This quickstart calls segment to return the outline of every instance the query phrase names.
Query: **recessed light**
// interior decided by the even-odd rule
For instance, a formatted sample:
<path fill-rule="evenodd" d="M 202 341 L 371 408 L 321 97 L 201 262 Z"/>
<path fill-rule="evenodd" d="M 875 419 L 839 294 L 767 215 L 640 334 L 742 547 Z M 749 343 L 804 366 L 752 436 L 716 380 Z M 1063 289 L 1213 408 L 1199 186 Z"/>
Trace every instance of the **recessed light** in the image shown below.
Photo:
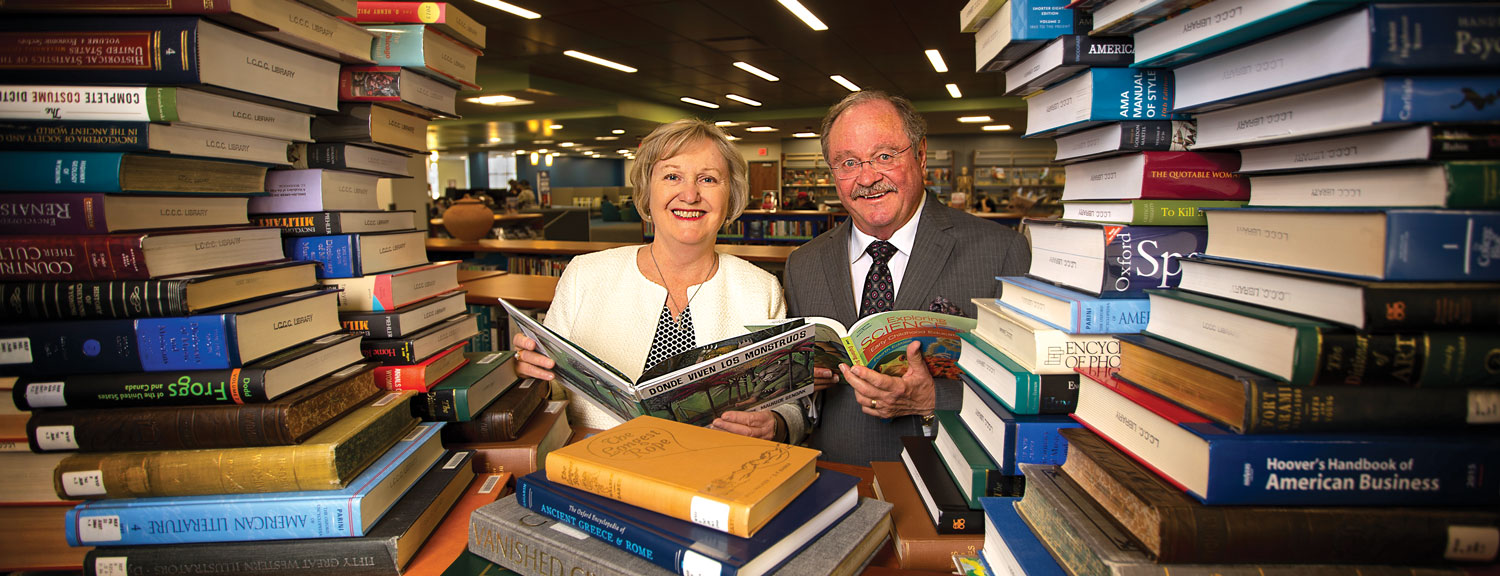
<path fill-rule="evenodd" d="M 729 99 L 749 105 L 758 107 L 762 105 L 762 103 L 758 101 L 734 94 L 726 94 L 725 97 Z"/>
<path fill-rule="evenodd" d="M 554 140 L 546 139 L 548 140 L 534 140 L 533 143 L 536 144 L 550 144 L 554 143 Z"/>
<path fill-rule="evenodd" d="M 553 130 L 560 130 L 564 128 L 564 126 L 560 124 L 553 124 L 548 127 Z"/>
<path fill-rule="evenodd" d="M 491 95 L 486 96 L 466 98 L 465 100 L 472 103 L 495 106 L 515 106 L 533 104 L 534 101 L 521 99 L 506 95 Z"/>
<path fill-rule="evenodd" d="M 861 88 L 842 76 L 840 75 L 831 75 L 829 78 L 842 86 L 852 92 L 856 92 L 861 90 Z"/>
<path fill-rule="evenodd" d="M 621 135 L 621 134 L 625 134 L 625 130 L 621 129 L 614 129 L 613 131 L 612 129 L 612 134 Z"/>
<path fill-rule="evenodd" d="M 543 154 L 547 154 L 551 152 L 550 149 L 544 148 L 540 149 L 536 151 Z"/>
<path fill-rule="evenodd" d="M 733 141 L 740 140 L 740 138 L 735 136 L 731 134 L 726 134 L 725 136 L 726 140 Z"/>
<path fill-rule="evenodd" d="M 945 84 L 945 87 L 952 98 L 962 98 L 962 94 L 957 84 L 953 83 Z"/>
<path fill-rule="evenodd" d="M 477 2 L 503 11 L 518 16 L 528 19 L 536 19 L 541 17 L 540 14 L 514 5 L 500 0 L 474 0 Z"/>
<path fill-rule="evenodd" d="M 514 155 L 518 156 L 522 156 L 527 154 L 526 150 L 518 149 L 514 151 Z"/>
<path fill-rule="evenodd" d="M 814 138 L 818 137 L 818 134 L 813 132 L 798 132 L 793 134 L 793 137 L 798 138 Z"/>
<path fill-rule="evenodd" d="M 987 131 L 1007 131 L 1012 130 L 1012 126 L 1007 124 L 1001 124 L 999 125 L 987 125 L 982 127 L 982 130 Z"/>
<path fill-rule="evenodd" d="M 576 146 L 576 143 L 572 142 L 563 142 L 559 144 L 557 144 L 561 147 L 572 147 Z"/>
<path fill-rule="evenodd" d="M 961 123 L 981 123 L 992 122 L 993 120 L 991 116 L 986 115 L 984 116 L 968 116 L 960 117 L 956 120 Z"/>
<path fill-rule="evenodd" d="M 748 63 L 740 61 L 733 64 L 734 66 L 770 82 L 775 82 L 779 81 L 779 77 L 771 74 Z"/>
<path fill-rule="evenodd" d="M 756 126 L 744 129 L 749 132 L 772 132 L 777 131 L 777 128 L 772 127 L 768 126 Z"/>
<path fill-rule="evenodd" d="M 529 155 L 530 164 L 534 166 L 538 164 L 540 157 L 539 153 L 533 152 Z"/>
<path fill-rule="evenodd" d="M 615 152 L 623 155 L 631 153 L 630 152 L 630 150 L 626 149 L 619 149 Z"/>
<path fill-rule="evenodd" d="M 490 143 L 499 143 L 502 139 L 498 137 L 492 137 L 488 139 Z"/>
<path fill-rule="evenodd" d="M 566 50 L 564 55 L 595 64 L 629 73 L 634 73 L 638 71 L 637 69 L 626 65 L 574 50 Z"/>
<path fill-rule="evenodd" d="M 721 107 L 717 104 L 689 97 L 681 97 L 680 100 L 684 102 L 707 108 L 716 109 Z"/>
<path fill-rule="evenodd" d="M 816 31 L 824 31 L 829 28 L 821 20 L 805 7 L 797 0 L 779 0 L 779 2 L 812 29 Z"/>
<path fill-rule="evenodd" d="M 925 51 L 926 55 L 936 72 L 940 73 L 944 73 L 948 72 L 948 68 L 940 52 L 935 49 L 930 49 Z"/>
<path fill-rule="evenodd" d="M 741 125 L 742 123 L 730 121 L 716 121 L 714 126 L 723 127 L 728 127 Z"/>
<path fill-rule="evenodd" d="M 597 136 L 594 140 L 601 141 L 612 141 L 617 140 L 620 138 L 617 136 Z"/>

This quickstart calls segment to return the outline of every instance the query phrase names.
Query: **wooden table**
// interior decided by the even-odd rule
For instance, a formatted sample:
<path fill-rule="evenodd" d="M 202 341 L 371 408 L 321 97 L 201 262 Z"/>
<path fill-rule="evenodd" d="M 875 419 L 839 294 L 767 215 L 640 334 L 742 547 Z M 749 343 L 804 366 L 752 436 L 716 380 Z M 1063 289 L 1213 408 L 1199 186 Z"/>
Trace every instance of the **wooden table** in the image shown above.
<path fill-rule="evenodd" d="M 467 290 L 466 303 L 471 304 L 498 305 L 498 299 L 503 298 L 515 306 L 522 308 L 545 309 L 550 307 L 559 277 L 516 274 L 502 274 L 504 275 L 485 277 L 463 283 L 463 288 Z"/>
<path fill-rule="evenodd" d="M 585 254 L 635 244 L 622 242 L 598 242 L 539 240 L 508 240 L 486 239 L 472 242 L 449 238 L 426 238 L 426 247 L 429 252 L 462 252 L 479 253 L 483 252 L 562 256 Z M 717 252 L 733 255 L 751 262 L 785 263 L 787 256 L 797 247 L 786 245 L 743 245 L 721 244 L 716 246 Z"/>
<path fill-rule="evenodd" d="M 527 213 L 505 212 L 505 213 L 494 213 L 492 227 L 497 226 L 505 226 L 515 224 L 530 224 L 532 221 L 541 220 L 544 215 L 540 213 Z M 443 218 L 433 218 L 429 220 L 431 227 L 443 227 Z"/>
<path fill-rule="evenodd" d="M 472 270 L 460 268 L 457 272 L 457 281 L 461 284 L 474 280 L 490 277 L 508 274 L 508 271 L 498 270 Z"/>

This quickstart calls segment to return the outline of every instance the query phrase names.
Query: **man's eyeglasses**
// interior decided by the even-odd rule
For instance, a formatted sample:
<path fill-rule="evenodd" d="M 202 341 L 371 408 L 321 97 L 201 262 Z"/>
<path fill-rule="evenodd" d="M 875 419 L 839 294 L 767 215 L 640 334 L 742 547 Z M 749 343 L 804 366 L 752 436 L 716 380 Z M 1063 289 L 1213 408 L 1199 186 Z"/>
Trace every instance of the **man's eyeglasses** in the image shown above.
<path fill-rule="evenodd" d="M 860 172 L 864 164 L 870 164 L 873 169 L 882 172 L 887 171 L 897 166 L 903 154 L 912 148 L 912 144 L 898 151 L 877 153 L 872 159 L 863 161 L 853 158 L 849 158 L 835 164 L 831 165 L 831 170 L 837 179 L 850 179 L 856 177 Z"/>

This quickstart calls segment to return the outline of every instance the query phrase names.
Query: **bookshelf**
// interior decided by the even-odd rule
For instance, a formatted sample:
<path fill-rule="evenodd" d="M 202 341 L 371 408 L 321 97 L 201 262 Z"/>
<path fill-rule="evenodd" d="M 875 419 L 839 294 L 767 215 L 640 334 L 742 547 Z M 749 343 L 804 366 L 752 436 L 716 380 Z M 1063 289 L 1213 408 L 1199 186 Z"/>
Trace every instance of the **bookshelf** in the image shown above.
<path fill-rule="evenodd" d="M 924 186 L 938 194 L 940 198 L 946 199 L 954 191 L 956 182 L 955 156 L 951 150 L 928 150 L 926 168 L 924 175 Z"/>
<path fill-rule="evenodd" d="M 806 192 L 815 203 L 838 198 L 832 174 L 829 166 L 820 153 L 808 152 L 783 154 L 782 194 L 781 201 L 783 206 L 800 192 Z"/>
<path fill-rule="evenodd" d="M 971 155 L 971 172 L 973 176 L 975 193 L 983 193 L 998 200 L 1001 207 L 1008 208 L 1013 206 L 1013 200 L 1018 194 L 1037 198 L 1033 212 L 1051 213 L 1060 211 L 1060 200 L 1065 180 L 1064 168 L 1055 162 L 1051 152 L 987 150 L 974 150 Z"/>

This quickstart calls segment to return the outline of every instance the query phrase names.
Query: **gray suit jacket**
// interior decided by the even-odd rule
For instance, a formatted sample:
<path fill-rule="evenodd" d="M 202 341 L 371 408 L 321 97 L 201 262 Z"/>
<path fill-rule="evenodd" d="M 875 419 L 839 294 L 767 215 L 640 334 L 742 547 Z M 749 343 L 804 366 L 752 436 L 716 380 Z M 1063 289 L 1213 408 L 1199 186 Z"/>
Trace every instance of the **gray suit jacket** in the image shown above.
<path fill-rule="evenodd" d="M 933 302 L 941 297 L 959 308 L 966 317 L 975 317 L 978 309 L 969 299 L 979 297 L 999 297 L 1002 285 L 994 277 L 1023 274 L 1029 269 L 1030 253 L 1026 240 L 1011 228 L 944 206 L 930 194 L 921 212 L 914 246 L 894 305 L 898 309 L 932 310 Z M 792 252 L 787 262 L 784 280 L 789 316 L 826 316 L 848 325 L 858 320 L 848 249 L 852 222 L 847 220 Z M 865 415 L 855 403 L 853 392 L 847 384 L 837 385 L 822 393 L 818 427 L 808 436 L 809 445 L 823 451 L 822 459 L 854 465 L 867 465 L 872 461 L 900 461 L 901 436 L 922 435 L 920 418 L 913 416 L 885 420 Z M 961 383 L 949 380 L 937 381 L 937 409 L 957 410 L 961 396 Z"/>

